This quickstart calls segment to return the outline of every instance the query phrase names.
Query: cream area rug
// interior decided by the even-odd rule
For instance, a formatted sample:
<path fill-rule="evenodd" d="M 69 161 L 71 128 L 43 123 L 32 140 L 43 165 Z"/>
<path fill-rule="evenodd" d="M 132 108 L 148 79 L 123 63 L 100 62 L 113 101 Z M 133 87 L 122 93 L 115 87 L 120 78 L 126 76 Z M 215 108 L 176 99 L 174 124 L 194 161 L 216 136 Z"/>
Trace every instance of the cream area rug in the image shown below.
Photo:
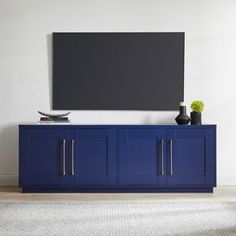
<path fill-rule="evenodd" d="M 0 236 L 43 235 L 61 235 L 72 236 L 76 235 L 83 236 L 145 236 L 169 235 L 194 236 L 230 236 L 236 235 L 236 202 L 218 202 L 196 201 L 149 201 L 138 200 L 134 201 L 106 201 L 48 202 L 44 201 L 40 202 L 30 201 L 32 202 L 0 202 Z"/>

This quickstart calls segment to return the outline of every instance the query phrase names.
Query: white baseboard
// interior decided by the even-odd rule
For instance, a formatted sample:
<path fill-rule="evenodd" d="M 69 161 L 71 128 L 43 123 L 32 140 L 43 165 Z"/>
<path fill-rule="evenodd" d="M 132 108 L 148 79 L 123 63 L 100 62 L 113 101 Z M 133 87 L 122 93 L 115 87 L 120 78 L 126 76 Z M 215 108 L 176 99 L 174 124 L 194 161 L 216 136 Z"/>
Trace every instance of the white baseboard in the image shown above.
<path fill-rule="evenodd" d="M 18 176 L 16 175 L 0 175 L 0 186 L 17 186 L 18 184 Z"/>

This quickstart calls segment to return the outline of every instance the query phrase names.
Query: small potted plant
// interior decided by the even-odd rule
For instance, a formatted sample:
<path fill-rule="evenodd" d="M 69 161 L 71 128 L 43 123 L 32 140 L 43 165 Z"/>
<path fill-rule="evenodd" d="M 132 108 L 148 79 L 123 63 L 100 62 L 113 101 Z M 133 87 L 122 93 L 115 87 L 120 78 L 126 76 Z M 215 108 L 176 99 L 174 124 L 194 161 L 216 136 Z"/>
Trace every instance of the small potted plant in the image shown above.
<path fill-rule="evenodd" d="M 193 101 L 191 105 L 192 112 L 191 113 L 191 125 L 200 125 L 202 124 L 201 117 L 201 113 L 204 109 L 204 105 L 203 101 L 197 100 L 195 101 Z"/>

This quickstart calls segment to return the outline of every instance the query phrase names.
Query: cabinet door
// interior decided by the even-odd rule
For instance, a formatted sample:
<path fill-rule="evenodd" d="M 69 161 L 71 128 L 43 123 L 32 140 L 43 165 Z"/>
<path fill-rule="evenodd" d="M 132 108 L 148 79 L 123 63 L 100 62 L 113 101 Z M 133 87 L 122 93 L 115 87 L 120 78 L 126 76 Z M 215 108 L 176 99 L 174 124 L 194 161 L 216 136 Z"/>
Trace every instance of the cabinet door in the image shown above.
<path fill-rule="evenodd" d="M 167 176 L 167 183 L 170 185 L 210 185 L 215 186 L 216 182 L 215 171 L 216 166 L 215 153 L 215 136 L 214 129 L 203 129 L 199 128 L 193 129 L 186 129 L 169 129 L 167 133 L 168 140 L 167 143 L 167 169 L 168 167 Z"/>
<path fill-rule="evenodd" d="M 64 129 L 56 128 L 44 128 L 40 127 L 40 129 L 24 129 L 20 131 L 20 186 L 31 185 L 39 185 L 44 186 L 53 185 L 57 185 L 61 184 L 63 173 L 63 154 L 67 155 L 66 154 L 66 150 L 62 149 L 66 147 L 63 144 L 63 140 L 66 139 L 66 132 Z"/>
<path fill-rule="evenodd" d="M 162 129 L 130 128 L 128 129 L 121 129 L 119 133 L 119 160 L 118 158 L 119 166 L 118 165 L 119 173 L 119 183 L 122 185 L 160 185 L 165 184 L 166 180 L 166 176 L 165 170 L 166 166 L 165 153 L 165 141 L 166 133 L 165 129 Z"/>
<path fill-rule="evenodd" d="M 111 185 L 116 183 L 116 134 L 115 130 L 111 129 L 89 128 L 82 128 L 71 131 L 72 135 L 75 141 L 74 144 L 74 151 L 75 159 L 74 157 L 75 175 L 76 181 L 78 185 Z"/>

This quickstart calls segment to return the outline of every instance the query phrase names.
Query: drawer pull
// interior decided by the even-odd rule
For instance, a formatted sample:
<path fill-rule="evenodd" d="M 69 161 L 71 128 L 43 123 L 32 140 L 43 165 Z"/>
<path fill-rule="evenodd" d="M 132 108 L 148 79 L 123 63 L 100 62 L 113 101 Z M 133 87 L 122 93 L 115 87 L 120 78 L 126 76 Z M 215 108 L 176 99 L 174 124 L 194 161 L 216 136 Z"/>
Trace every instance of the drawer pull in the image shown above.
<path fill-rule="evenodd" d="M 63 176 L 67 175 L 66 174 L 66 141 L 67 140 L 63 139 Z"/>
<path fill-rule="evenodd" d="M 164 141 L 165 140 L 161 139 L 161 162 L 162 160 L 161 167 L 161 174 L 162 176 L 165 175 L 164 170 Z"/>
<path fill-rule="evenodd" d="M 173 176 L 173 142 L 171 138 L 170 143 L 170 175 Z"/>
<path fill-rule="evenodd" d="M 74 164 L 74 160 L 75 158 L 74 153 L 74 149 L 75 141 L 73 138 L 71 141 L 71 175 L 74 176 L 75 175 Z"/>

